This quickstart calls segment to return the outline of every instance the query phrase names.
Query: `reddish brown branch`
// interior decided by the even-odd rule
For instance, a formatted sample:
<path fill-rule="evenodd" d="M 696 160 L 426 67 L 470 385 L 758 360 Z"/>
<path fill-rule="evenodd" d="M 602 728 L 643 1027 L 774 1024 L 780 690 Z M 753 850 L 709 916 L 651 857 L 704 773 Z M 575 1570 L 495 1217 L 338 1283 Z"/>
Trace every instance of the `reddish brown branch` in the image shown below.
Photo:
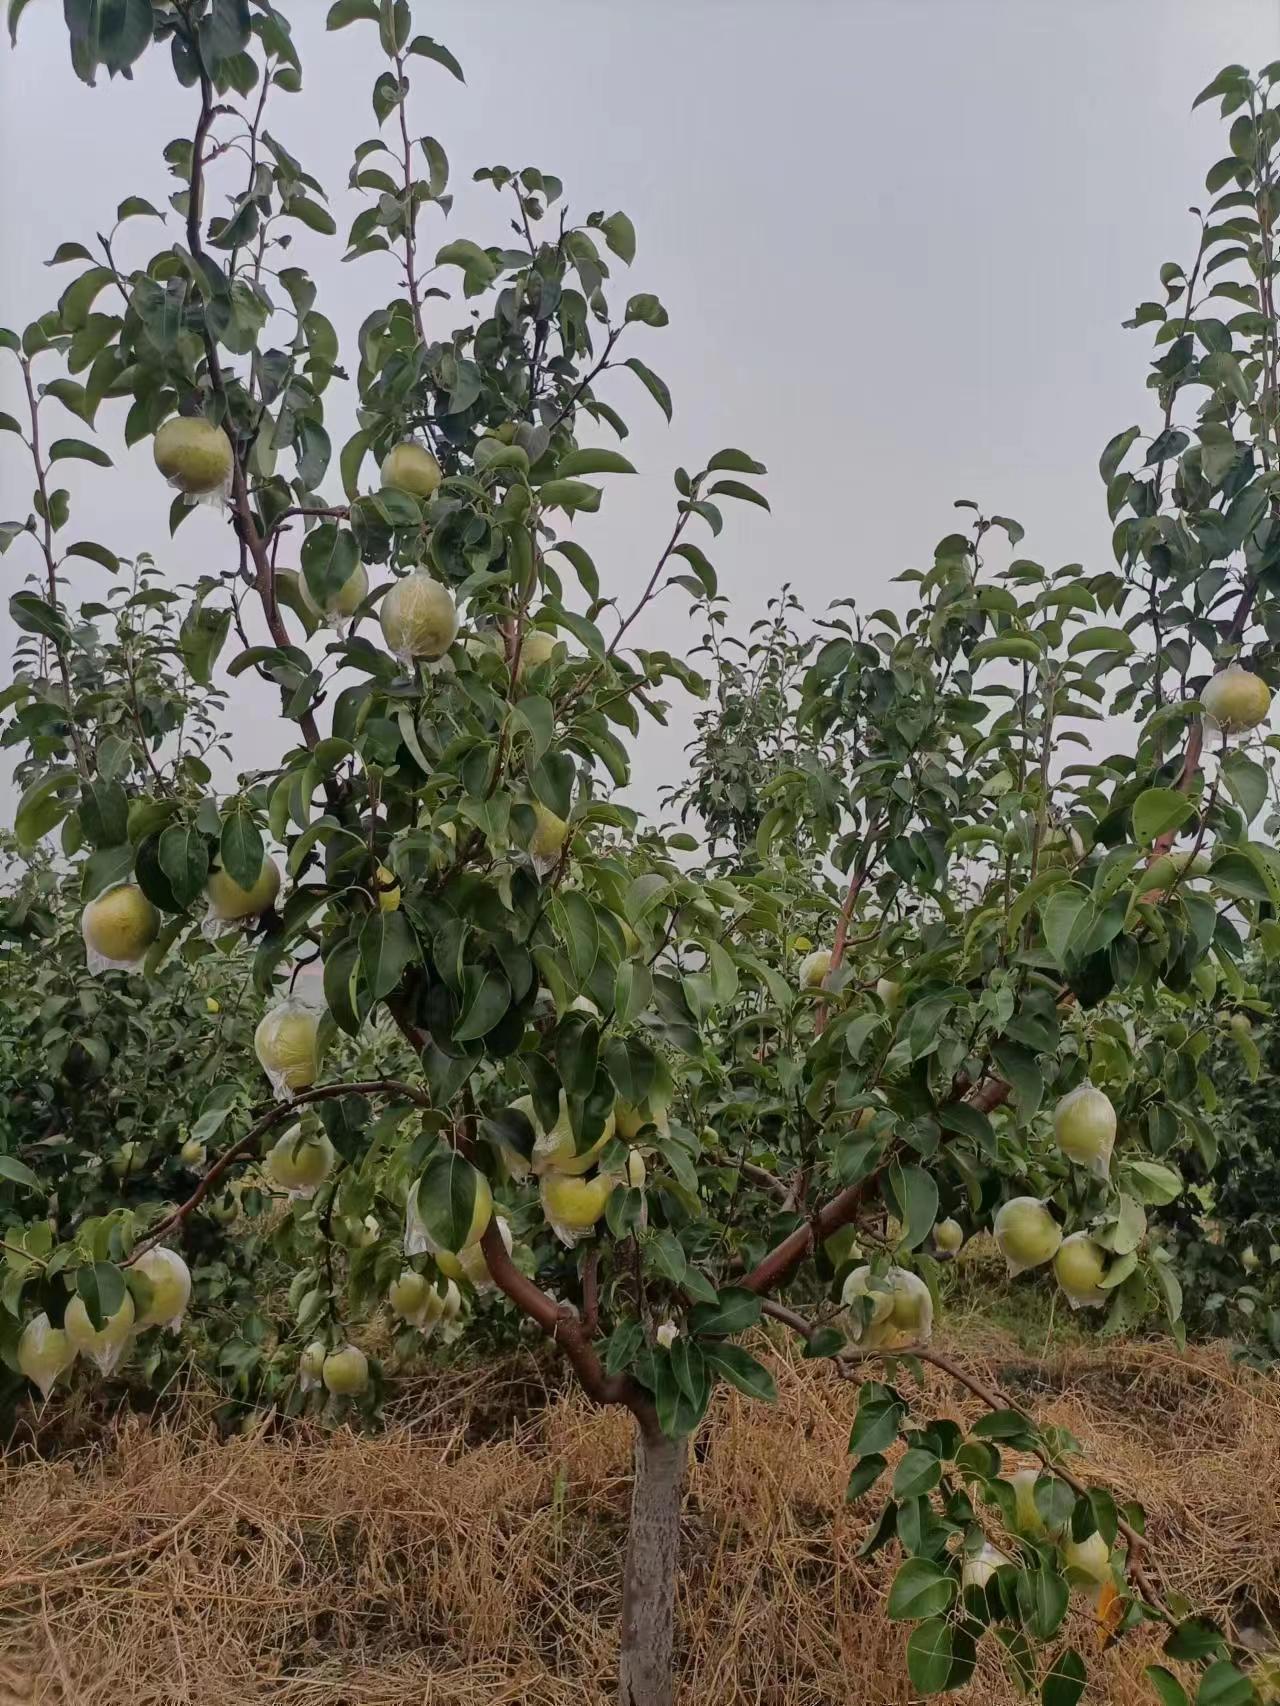
<path fill-rule="evenodd" d="M 557 1303 L 516 1267 L 505 1247 L 495 1221 L 491 1221 L 480 1243 L 490 1275 L 499 1289 L 565 1353 L 586 1393 L 600 1405 L 619 1404 L 629 1408 L 647 1432 L 656 1427 L 656 1413 L 648 1396 L 628 1375 L 608 1375 L 594 1350 L 586 1323 L 578 1318 L 568 1306 Z"/>
<path fill-rule="evenodd" d="M 857 1184 L 843 1190 L 803 1225 L 797 1228 L 769 1252 L 737 1285 L 754 1293 L 765 1294 L 775 1289 L 810 1251 L 816 1241 L 824 1241 L 854 1219 L 880 1177 L 879 1169 Z"/>

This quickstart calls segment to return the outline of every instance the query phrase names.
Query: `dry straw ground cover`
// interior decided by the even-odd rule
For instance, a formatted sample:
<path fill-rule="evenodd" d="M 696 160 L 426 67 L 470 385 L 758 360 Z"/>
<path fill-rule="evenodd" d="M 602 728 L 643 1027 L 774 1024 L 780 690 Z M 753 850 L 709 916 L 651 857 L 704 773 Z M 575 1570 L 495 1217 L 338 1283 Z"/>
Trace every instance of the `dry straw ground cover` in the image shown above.
<path fill-rule="evenodd" d="M 493 1373 L 444 1375 L 406 1388 L 383 1435 L 267 1429 L 220 1444 L 194 1397 L 175 1414 L 81 1427 L 82 1443 L 66 1445 L 74 1418 L 63 1418 L 56 1455 L 17 1448 L 0 1467 L 0 1701 L 129 1706 L 589 1706 L 611 1700 L 630 1430 L 625 1415 L 592 1411 L 578 1396 L 546 1391 L 532 1360 L 512 1362 L 499 1390 Z M 900 1629 L 882 1617 L 890 1558 L 857 1559 L 869 1507 L 844 1505 L 847 1437 L 856 1393 L 821 1367 L 796 1361 L 778 1344 L 771 1355 L 782 1398 L 772 1410 L 725 1391 L 700 1434 L 684 1522 L 679 1634 L 683 1700 L 738 1706 L 860 1706 L 909 1700 Z M 1280 1383 L 1233 1367 L 1218 1352 L 1132 1344 L 1030 1359 L 996 1334 L 967 1327 L 964 1353 L 1048 1419 L 1071 1427 L 1117 1492 L 1143 1493 L 1166 1585 L 1235 1615 L 1280 1607 Z M 1140 1675 L 1150 1651 L 1135 1638 L 1101 1660 L 1089 1697 L 1123 1703 L 1149 1699 Z M 990 1661 L 969 1694 L 993 1705 L 1019 1697 Z M 1081 1614 L 1071 1636 L 1096 1651 L 1100 1633 Z"/>

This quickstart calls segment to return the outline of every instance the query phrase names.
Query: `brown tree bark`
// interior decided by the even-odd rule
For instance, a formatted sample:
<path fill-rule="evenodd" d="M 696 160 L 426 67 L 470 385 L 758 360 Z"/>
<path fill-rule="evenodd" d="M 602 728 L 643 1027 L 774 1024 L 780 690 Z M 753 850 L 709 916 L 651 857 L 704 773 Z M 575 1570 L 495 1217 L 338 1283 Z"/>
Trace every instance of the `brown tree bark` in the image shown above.
<path fill-rule="evenodd" d="M 674 1695 L 674 1604 L 678 1573 L 679 1526 L 689 1442 L 687 1436 L 671 1440 L 654 1428 L 637 1427 L 630 1524 L 623 1576 L 622 1631 L 619 1670 L 619 1706 L 672 1706 Z"/>

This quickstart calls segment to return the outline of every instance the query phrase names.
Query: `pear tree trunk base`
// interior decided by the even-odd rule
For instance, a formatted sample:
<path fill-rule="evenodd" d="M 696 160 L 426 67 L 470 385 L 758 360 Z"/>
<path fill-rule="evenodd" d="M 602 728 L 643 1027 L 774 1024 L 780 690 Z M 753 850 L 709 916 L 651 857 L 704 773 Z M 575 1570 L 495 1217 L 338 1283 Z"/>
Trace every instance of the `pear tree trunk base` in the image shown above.
<path fill-rule="evenodd" d="M 619 1706 L 672 1706 L 674 1689 L 673 1658 L 675 1592 L 677 1579 L 680 1512 L 688 1454 L 688 1438 L 672 1439 L 637 1429 L 630 1526 L 623 1576 L 622 1631 L 619 1673 Z"/>

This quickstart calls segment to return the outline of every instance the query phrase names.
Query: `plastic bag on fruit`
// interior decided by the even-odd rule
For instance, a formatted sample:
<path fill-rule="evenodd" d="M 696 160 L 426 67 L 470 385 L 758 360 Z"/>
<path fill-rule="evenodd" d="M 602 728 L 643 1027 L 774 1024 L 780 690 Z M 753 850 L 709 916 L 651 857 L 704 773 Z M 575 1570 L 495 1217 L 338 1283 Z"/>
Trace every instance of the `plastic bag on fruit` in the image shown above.
<path fill-rule="evenodd" d="M 267 1012 L 256 1028 L 254 1042 L 255 1052 L 278 1100 L 290 1100 L 297 1091 L 313 1084 L 318 1069 L 317 1048 L 319 1013 L 300 997 L 291 993 Z"/>
<path fill-rule="evenodd" d="M 85 944 L 87 969 L 94 976 L 108 970 L 132 971 L 141 967 L 160 930 L 160 914 L 136 884 L 126 880 L 109 886 L 86 905 L 81 916 L 81 934 Z"/>

